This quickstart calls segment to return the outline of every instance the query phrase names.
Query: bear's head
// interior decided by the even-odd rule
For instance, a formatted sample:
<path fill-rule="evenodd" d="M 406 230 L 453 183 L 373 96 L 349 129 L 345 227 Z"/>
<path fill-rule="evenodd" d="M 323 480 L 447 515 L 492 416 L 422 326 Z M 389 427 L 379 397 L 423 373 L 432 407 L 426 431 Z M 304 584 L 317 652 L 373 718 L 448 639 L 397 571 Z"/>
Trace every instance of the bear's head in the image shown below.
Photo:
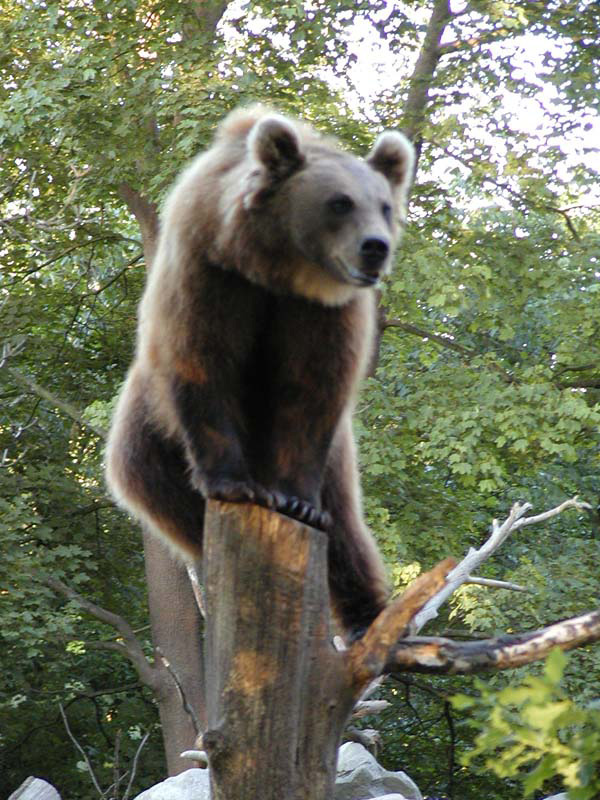
<path fill-rule="evenodd" d="M 276 114 L 267 114 L 256 121 L 247 138 L 247 154 L 251 164 L 242 201 L 257 236 L 262 237 L 262 248 L 275 252 L 284 250 L 285 262 L 278 271 L 288 270 L 287 279 L 292 291 L 323 303 L 336 305 L 345 302 L 361 288 L 372 287 L 390 270 L 393 252 L 405 215 L 407 195 L 412 177 L 414 158 L 412 145 L 398 132 L 386 132 L 380 135 L 368 157 L 362 160 L 340 150 L 330 141 L 320 137 L 307 127 Z"/>

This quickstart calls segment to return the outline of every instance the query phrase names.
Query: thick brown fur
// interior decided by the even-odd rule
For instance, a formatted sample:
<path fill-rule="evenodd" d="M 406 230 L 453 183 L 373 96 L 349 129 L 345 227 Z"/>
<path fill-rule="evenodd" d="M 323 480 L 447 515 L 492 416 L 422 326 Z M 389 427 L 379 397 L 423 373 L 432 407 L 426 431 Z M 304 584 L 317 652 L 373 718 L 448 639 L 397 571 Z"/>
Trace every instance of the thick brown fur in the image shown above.
<path fill-rule="evenodd" d="M 412 170 L 412 147 L 397 133 L 383 133 L 366 162 L 353 157 L 305 125 L 259 107 L 233 112 L 219 128 L 213 145 L 184 171 L 166 200 L 158 249 L 140 307 L 137 353 L 120 397 L 107 447 L 107 479 L 115 498 L 153 531 L 163 536 L 188 558 L 200 555 L 205 498 L 257 502 L 329 531 L 330 583 L 335 606 L 345 626 L 353 632 L 369 624 L 385 604 L 387 595 L 383 567 L 369 531 L 363 522 L 351 420 L 357 389 L 372 353 L 374 334 L 374 285 L 389 269 L 402 218 Z"/>

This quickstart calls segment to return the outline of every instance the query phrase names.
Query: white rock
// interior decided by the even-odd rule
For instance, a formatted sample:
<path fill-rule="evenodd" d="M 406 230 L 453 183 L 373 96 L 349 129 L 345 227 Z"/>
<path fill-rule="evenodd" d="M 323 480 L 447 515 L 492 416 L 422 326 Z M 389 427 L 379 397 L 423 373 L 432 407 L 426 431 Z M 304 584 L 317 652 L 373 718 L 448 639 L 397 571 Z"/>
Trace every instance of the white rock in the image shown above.
<path fill-rule="evenodd" d="M 16 791 L 11 794 L 8 800 L 61 800 L 58 792 L 53 786 L 42 779 L 31 776 L 26 779 Z"/>
<path fill-rule="evenodd" d="M 335 800 L 368 800 L 372 798 L 380 798 L 389 795 L 395 796 L 399 795 L 406 800 L 423 800 L 422 795 L 416 785 L 408 775 L 402 771 L 392 772 L 385 770 L 367 750 L 361 744 L 349 742 L 340 747 L 338 757 L 337 777 L 334 796 Z"/>
<path fill-rule="evenodd" d="M 134 800 L 210 800 L 209 771 L 197 768 L 193 768 L 168 779 L 154 786 L 138 795 Z"/>
<path fill-rule="evenodd" d="M 377 798 L 374 798 L 374 800 L 407 800 L 407 799 L 404 795 L 396 794 L 387 794 L 382 796 L 378 796 Z"/>
<path fill-rule="evenodd" d="M 545 800 L 567 800 L 567 793 L 561 793 L 545 798 Z"/>
<path fill-rule="evenodd" d="M 403 771 L 393 772 L 385 770 L 363 746 L 357 743 L 350 742 L 345 744 L 340 748 L 338 756 L 338 771 L 334 795 L 334 800 L 423 800 L 421 793 L 415 783 Z M 135 800 L 210 800 L 209 775 L 208 770 L 190 769 L 176 776 L 168 779 L 139 794 Z"/>

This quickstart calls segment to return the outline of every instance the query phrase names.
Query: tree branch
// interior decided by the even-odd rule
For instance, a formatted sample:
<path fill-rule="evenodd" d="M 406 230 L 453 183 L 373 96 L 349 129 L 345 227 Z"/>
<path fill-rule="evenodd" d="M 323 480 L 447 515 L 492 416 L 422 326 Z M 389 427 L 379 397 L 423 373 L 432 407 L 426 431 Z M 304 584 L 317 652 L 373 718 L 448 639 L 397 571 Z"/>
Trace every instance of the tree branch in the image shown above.
<path fill-rule="evenodd" d="M 485 44 L 491 44 L 521 35 L 524 27 L 512 28 L 501 27 L 480 36 L 474 36 L 463 39 L 459 39 L 446 43 L 439 48 L 440 56 L 449 55 L 468 49 L 472 50 L 475 48 Z"/>
<path fill-rule="evenodd" d="M 229 5 L 229 0 L 191 0 L 190 4 L 195 17 L 201 23 L 203 30 L 209 33 L 214 33 L 222 17 Z"/>
<path fill-rule="evenodd" d="M 202 731 L 199 720 L 193 708 L 188 701 L 181 681 L 177 673 L 160 648 L 156 647 L 156 652 L 165 668 L 171 676 L 174 682 L 183 708 L 190 718 L 192 722 L 196 736 L 200 735 Z"/>
<path fill-rule="evenodd" d="M 398 319 L 384 319 L 380 324 L 380 329 L 382 332 L 389 328 L 397 328 L 421 338 L 430 340 L 444 347 L 460 354 L 469 360 L 480 354 L 475 350 L 464 346 L 454 341 L 451 337 L 429 332 L 410 323 L 404 322 Z M 509 373 L 499 364 L 491 364 L 494 371 L 498 372 L 504 381 L 508 383 L 512 383 L 513 379 Z"/>
<path fill-rule="evenodd" d="M 531 590 L 518 584 L 510 582 L 471 576 L 464 581 L 464 585 L 477 585 L 486 586 L 492 588 L 498 588 L 521 592 L 527 592 Z"/>
<path fill-rule="evenodd" d="M 452 559 L 447 558 L 432 569 L 417 578 L 402 595 L 385 608 L 371 625 L 362 639 L 356 642 L 347 652 L 351 670 L 356 686 L 363 687 L 383 673 L 389 650 L 393 643 L 408 633 L 410 623 L 418 611 L 445 586 L 448 575 L 457 563 Z"/>
<path fill-rule="evenodd" d="M 13 367 L 8 367 L 7 371 L 16 383 L 24 387 L 42 399 L 47 401 L 61 411 L 80 425 L 89 429 L 99 436 L 104 439 L 108 433 L 105 430 L 86 420 L 78 409 L 68 402 L 61 399 Z"/>
<path fill-rule="evenodd" d="M 410 323 L 395 318 L 389 319 L 382 317 L 379 323 L 379 329 L 381 333 L 390 328 L 396 328 L 425 340 L 431 341 L 457 353 L 469 360 L 480 355 L 476 350 L 457 343 L 452 337 L 434 333 Z M 600 379 L 564 381 L 558 379 L 559 375 L 567 372 L 582 371 L 590 369 L 597 369 L 597 364 L 578 367 L 565 367 L 555 373 L 552 380 L 553 385 L 559 389 L 570 388 L 586 388 L 595 389 L 600 388 Z M 491 367 L 508 383 L 514 382 L 514 378 L 499 364 L 492 364 Z M 558 211 L 558 209 L 547 207 L 551 210 Z"/>
<path fill-rule="evenodd" d="M 536 524 L 551 518 L 570 508 L 581 510 L 589 508 L 589 504 L 581 502 L 575 497 L 548 511 L 535 516 L 525 517 L 525 513 L 531 508 L 531 504 L 527 503 L 514 505 L 507 519 L 500 526 L 495 519 L 492 524 L 492 533 L 486 542 L 477 550 L 471 548 L 465 557 L 447 576 L 446 582 L 439 592 L 429 600 L 411 621 L 411 632 L 417 632 L 430 620 L 436 616 L 439 608 L 457 588 L 467 581 L 473 572 L 479 568 L 504 542 L 512 532 L 527 525 Z"/>
<path fill-rule="evenodd" d="M 471 578 L 471 573 L 496 551 L 512 532 L 522 527 L 545 521 L 570 508 L 584 510 L 590 507 L 575 497 L 550 510 L 528 517 L 524 516 L 531 507 L 529 503 L 515 504 L 506 520 L 501 525 L 493 519 L 491 535 L 479 550 L 471 549 L 458 565 L 448 558 L 417 579 L 402 596 L 388 606 L 371 625 L 363 637 L 344 653 L 351 682 L 355 691 L 379 675 L 405 671 L 462 674 L 484 670 L 509 668 L 541 659 L 554 647 L 569 649 L 600 639 L 600 609 L 531 633 L 470 642 L 457 642 L 439 637 L 407 637 L 409 631 L 416 633 L 426 622 L 435 617 L 441 604 L 463 583 L 480 579 Z M 490 584 L 521 590 L 522 587 L 494 581 Z"/>
<path fill-rule="evenodd" d="M 146 268 L 150 268 L 155 255 L 159 228 L 159 218 L 157 206 L 143 197 L 141 193 L 124 181 L 119 187 L 119 193 L 125 202 L 129 210 L 135 217 L 140 227 Z"/>
<path fill-rule="evenodd" d="M 62 704 L 59 704 L 59 708 L 62 719 L 68 736 L 82 756 L 85 762 L 89 774 L 93 784 L 102 799 L 106 796 L 99 784 L 94 771 L 87 755 L 85 751 L 75 738 L 70 728 L 67 717 Z"/>
<path fill-rule="evenodd" d="M 463 674 L 512 668 L 545 658 L 555 646 L 567 651 L 600 640 L 600 609 L 575 618 L 568 619 L 528 634 L 508 635 L 481 641 L 459 642 L 439 637 L 409 637 L 396 643 L 385 666 L 385 670 L 393 674 L 405 671 L 444 674 Z"/>
<path fill-rule="evenodd" d="M 600 389 L 600 379 L 595 380 L 590 380 L 566 382 L 561 382 L 557 385 L 561 388 L 592 389 Z"/>
<path fill-rule="evenodd" d="M 198 609 L 203 619 L 206 619 L 206 612 L 203 591 L 196 568 L 192 564 L 188 563 L 186 567 L 192 589 Z"/>
<path fill-rule="evenodd" d="M 432 79 L 442 53 L 440 49 L 440 41 L 445 28 L 452 16 L 449 5 L 449 0 L 435 0 L 423 43 L 413 72 L 409 82 L 409 90 L 404 110 L 405 123 L 404 128 L 406 134 L 414 143 L 416 156 L 414 169 L 416 174 L 422 142 L 422 130 L 426 119 L 425 114 L 429 96 L 429 91 Z"/>
<path fill-rule="evenodd" d="M 141 752 L 147 741 L 152 731 L 148 730 L 142 739 L 136 751 L 133 761 L 131 769 L 129 781 L 123 796 L 123 800 L 128 800 L 133 784 L 136 775 L 138 762 Z"/>
<path fill-rule="evenodd" d="M 498 180 L 487 174 L 483 176 L 483 182 L 489 182 L 503 191 L 507 193 L 517 201 L 528 208 L 549 211 L 556 213 L 562 216 L 568 229 L 575 240 L 580 241 L 580 236 L 571 219 L 568 212 L 575 206 L 563 209 L 548 203 L 542 203 L 536 202 L 510 186 L 507 182 Z M 466 158 L 461 157 L 436 141 L 431 138 L 430 142 L 447 156 L 453 159 L 464 166 L 471 171 L 473 171 L 472 163 Z"/>
<path fill-rule="evenodd" d="M 391 703 L 386 700 L 374 700 L 372 701 L 359 701 L 355 706 L 352 713 L 352 719 L 358 719 L 367 716 L 380 713 L 390 707 Z"/>
<path fill-rule="evenodd" d="M 156 668 L 151 665 L 145 655 L 143 649 L 132 628 L 122 617 L 99 606 L 85 598 L 58 579 L 50 576 L 39 576 L 40 581 L 53 590 L 73 601 L 89 614 L 117 630 L 124 642 L 97 642 L 90 646 L 102 649 L 109 649 L 124 655 L 132 662 L 142 682 L 154 690 L 158 688 L 159 681 Z"/>
<path fill-rule="evenodd" d="M 383 318 L 379 328 L 383 331 L 389 328 L 398 328 L 404 331 L 420 337 L 424 339 L 432 340 L 446 348 L 454 351 L 471 358 L 475 357 L 478 353 L 474 350 L 466 347 L 455 342 L 452 338 L 429 332 L 410 323 L 404 322 L 398 319 L 387 319 Z"/>

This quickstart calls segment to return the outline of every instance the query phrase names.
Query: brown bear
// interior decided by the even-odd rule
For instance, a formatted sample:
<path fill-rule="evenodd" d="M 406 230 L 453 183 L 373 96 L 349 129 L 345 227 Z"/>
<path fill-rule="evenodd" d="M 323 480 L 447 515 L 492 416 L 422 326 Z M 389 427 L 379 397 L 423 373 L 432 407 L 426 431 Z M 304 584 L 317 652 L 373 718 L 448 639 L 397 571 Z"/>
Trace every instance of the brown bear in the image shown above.
<path fill-rule="evenodd" d="M 116 410 L 107 448 L 107 479 L 115 498 L 148 528 L 166 538 L 188 559 L 200 556 L 205 498 L 258 503 L 328 531 L 330 588 L 336 610 L 350 634 L 363 630 L 385 605 L 387 594 L 382 562 L 363 519 L 351 420 L 357 389 L 373 351 L 375 317 L 373 288 L 388 270 L 401 225 L 413 163 L 413 148 L 399 132 L 382 133 L 366 161 L 343 152 L 333 140 L 321 137 L 309 127 L 259 106 L 231 113 L 220 126 L 213 145 L 183 172 L 166 201 L 156 258 L 140 305 L 137 351 Z"/>

